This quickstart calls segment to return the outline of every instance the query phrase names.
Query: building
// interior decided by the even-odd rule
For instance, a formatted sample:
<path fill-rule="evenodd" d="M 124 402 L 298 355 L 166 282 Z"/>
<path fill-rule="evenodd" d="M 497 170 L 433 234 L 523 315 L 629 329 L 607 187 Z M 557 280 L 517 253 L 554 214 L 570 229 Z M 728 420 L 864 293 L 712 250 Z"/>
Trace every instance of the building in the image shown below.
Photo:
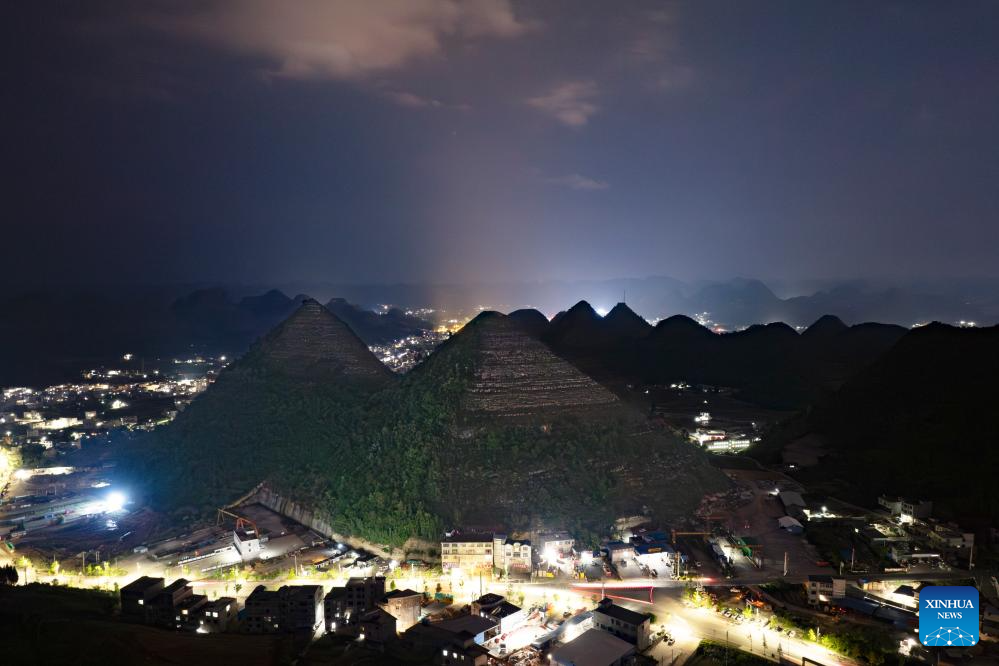
<path fill-rule="evenodd" d="M 494 559 L 493 553 L 494 541 L 492 534 L 471 533 L 469 534 L 458 534 L 446 537 L 441 544 L 441 561 L 443 570 L 456 569 L 472 572 L 479 572 L 493 569 Z"/>
<path fill-rule="evenodd" d="M 326 596 L 324 600 L 324 612 L 326 620 L 326 628 L 328 632 L 342 630 L 357 620 L 360 615 L 375 609 L 380 601 L 385 595 L 385 578 L 381 576 L 373 577 L 358 577 L 350 578 L 344 588 L 333 588 Z"/>
<path fill-rule="evenodd" d="M 296 586 L 284 586 L 276 591 L 269 591 L 261 584 L 247 597 L 245 605 L 245 628 L 250 633 L 267 633 L 304 631 L 313 632 L 323 623 L 323 587 L 318 585 Z"/>
<path fill-rule="evenodd" d="M 777 520 L 779 528 L 783 529 L 792 534 L 801 534 L 804 529 L 802 524 L 796 519 L 790 516 L 783 516 Z"/>
<path fill-rule="evenodd" d="M 532 567 L 532 551 L 530 541 L 509 539 L 505 534 L 468 533 L 470 534 L 456 534 L 446 537 L 441 543 L 441 560 L 443 569 L 458 569 L 469 572 L 482 572 L 497 569 L 505 573 L 514 572 L 529 572 Z"/>
<path fill-rule="evenodd" d="M 493 567 L 505 573 L 514 572 L 530 572 L 532 568 L 532 553 L 530 541 L 523 541 L 513 540 L 502 534 L 494 534 L 493 539 Z"/>
<path fill-rule="evenodd" d="M 396 638 L 397 628 L 397 619 L 391 614 L 380 608 L 376 608 L 358 617 L 358 639 L 376 645 L 382 645 Z"/>
<path fill-rule="evenodd" d="M 471 603 L 471 614 L 486 618 L 491 618 L 499 622 L 501 633 L 507 633 L 522 623 L 526 617 L 526 613 L 518 606 L 507 601 L 503 596 L 488 592 Z"/>
<path fill-rule="evenodd" d="M 201 610 L 208 602 L 207 595 L 191 594 L 178 603 L 174 609 L 174 628 L 178 629 L 197 630 L 200 626 L 200 618 Z"/>
<path fill-rule="evenodd" d="M 639 613 L 614 604 L 610 599 L 605 598 L 599 602 L 597 608 L 592 611 L 593 623 L 596 627 L 636 646 L 639 651 L 643 651 L 650 645 L 650 632 L 651 614 Z"/>
<path fill-rule="evenodd" d="M 216 600 L 207 603 L 201 607 L 198 620 L 199 624 L 198 631 L 205 633 L 220 633 L 228 630 L 238 616 L 238 606 L 236 600 L 230 597 L 221 597 Z"/>
<path fill-rule="evenodd" d="M 777 495 L 786 513 L 790 515 L 796 512 L 802 512 L 807 508 L 807 504 L 800 493 L 792 491 L 782 491 Z"/>
<path fill-rule="evenodd" d="M 259 634 L 279 632 L 283 630 L 281 626 L 281 595 L 276 591 L 267 590 L 264 585 L 258 585 L 246 599 L 244 607 L 244 629 L 249 633 Z"/>
<path fill-rule="evenodd" d="M 400 632 L 404 632 L 419 621 L 423 595 L 410 589 L 396 590 L 387 593 L 378 603 L 378 607 L 391 615 L 395 620 L 395 627 Z"/>
<path fill-rule="evenodd" d="M 402 635 L 402 640 L 416 650 L 431 649 L 435 656 L 432 662 L 446 666 L 485 666 L 488 662 L 488 650 L 475 642 L 474 636 L 466 631 L 456 633 L 439 627 L 439 623 L 415 625 Z"/>
<path fill-rule="evenodd" d="M 606 547 L 609 562 L 615 563 L 635 558 L 635 547 L 631 544 L 617 541 L 607 543 Z"/>
<path fill-rule="evenodd" d="M 836 599 L 843 599 L 846 595 L 846 583 L 845 579 L 826 575 L 809 575 L 806 587 L 808 598 L 808 604 L 813 605 L 826 604 Z"/>
<path fill-rule="evenodd" d="M 589 629 L 570 642 L 558 647 L 550 653 L 551 663 L 556 666 L 623 666 L 636 652 L 635 645 L 599 629 Z"/>
<path fill-rule="evenodd" d="M 147 622 L 149 617 L 151 600 L 164 588 L 164 579 L 147 576 L 143 576 L 121 588 L 120 593 L 122 617 L 139 622 Z"/>
<path fill-rule="evenodd" d="M 175 627 L 179 624 L 177 609 L 190 597 L 194 596 L 193 590 L 186 579 L 181 578 L 160 590 L 147 605 L 148 611 L 147 622 L 157 625 Z"/>
<path fill-rule="evenodd" d="M 498 634 L 500 630 L 498 621 L 490 617 L 483 617 L 471 614 L 458 616 L 453 618 L 434 623 L 433 626 L 454 635 L 458 635 L 466 632 L 476 644 L 481 645 Z"/>
<path fill-rule="evenodd" d="M 536 541 L 539 555 L 541 559 L 547 561 L 553 559 L 565 559 L 572 556 L 574 547 L 574 538 L 567 532 L 557 531 L 559 532 L 543 532 L 538 534 Z"/>
<path fill-rule="evenodd" d="M 932 510 L 932 502 L 923 500 L 917 501 L 910 501 L 900 497 L 879 496 L 878 500 L 878 504 L 883 508 L 892 516 L 897 518 L 901 522 L 911 523 L 918 519 L 924 519 L 930 517 Z"/>
<path fill-rule="evenodd" d="M 315 632 L 323 623 L 323 587 L 319 585 L 302 585 L 298 586 L 284 586 L 278 591 L 282 598 L 282 621 L 284 628 L 288 631 L 300 631 Z"/>
<path fill-rule="evenodd" d="M 233 542 L 236 549 L 244 561 L 258 558 L 260 556 L 261 546 L 260 535 L 255 530 L 241 526 L 233 532 Z"/>

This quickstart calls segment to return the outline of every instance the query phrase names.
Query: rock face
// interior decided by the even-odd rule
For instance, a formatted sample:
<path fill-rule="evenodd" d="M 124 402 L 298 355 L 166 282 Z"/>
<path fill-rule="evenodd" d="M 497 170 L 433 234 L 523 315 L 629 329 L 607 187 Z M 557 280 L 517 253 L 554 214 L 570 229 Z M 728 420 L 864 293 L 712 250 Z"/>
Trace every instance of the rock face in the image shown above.
<path fill-rule="evenodd" d="M 381 384 L 390 380 L 392 374 L 370 351 L 361 339 L 344 323 L 315 300 L 306 299 L 297 311 L 257 343 L 238 365 L 261 366 L 297 378 L 329 379 L 333 377 L 341 377 L 369 384 Z"/>

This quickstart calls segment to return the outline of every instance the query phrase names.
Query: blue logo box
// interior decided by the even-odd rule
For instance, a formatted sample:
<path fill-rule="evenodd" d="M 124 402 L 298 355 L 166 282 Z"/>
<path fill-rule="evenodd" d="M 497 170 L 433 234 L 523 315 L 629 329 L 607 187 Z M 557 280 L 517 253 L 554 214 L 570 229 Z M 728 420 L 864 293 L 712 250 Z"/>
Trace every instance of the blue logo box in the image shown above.
<path fill-rule="evenodd" d="M 968 647 L 976 645 L 979 640 L 980 610 L 978 589 L 971 586 L 929 586 L 922 589 L 919 594 L 919 632 L 922 645 L 930 647 Z"/>

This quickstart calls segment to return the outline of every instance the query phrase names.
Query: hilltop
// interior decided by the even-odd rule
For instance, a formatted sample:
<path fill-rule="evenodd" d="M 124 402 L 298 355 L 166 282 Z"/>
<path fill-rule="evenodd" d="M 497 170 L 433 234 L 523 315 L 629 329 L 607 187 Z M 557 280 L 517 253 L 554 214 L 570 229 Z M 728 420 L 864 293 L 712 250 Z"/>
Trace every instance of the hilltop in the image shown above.
<path fill-rule="evenodd" d="M 741 331 L 717 334 L 684 315 L 674 315 L 651 327 L 625 305 L 620 303 L 602 319 L 588 303 L 582 302 L 556 317 L 540 336 L 559 354 L 605 385 L 620 386 L 627 384 L 668 384 L 681 381 L 734 388 L 741 399 L 770 407 L 801 408 L 829 393 L 888 350 L 908 330 L 898 326 L 875 324 L 846 325 L 835 317 L 823 316 L 800 335 L 783 322 L 751 326 Z"/>

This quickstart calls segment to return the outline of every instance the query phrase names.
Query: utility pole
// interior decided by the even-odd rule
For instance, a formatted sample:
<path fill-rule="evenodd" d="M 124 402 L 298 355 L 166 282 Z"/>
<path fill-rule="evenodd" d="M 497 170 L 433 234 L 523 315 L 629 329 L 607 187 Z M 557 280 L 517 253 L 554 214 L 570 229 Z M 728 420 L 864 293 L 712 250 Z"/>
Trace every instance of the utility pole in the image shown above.
<path fill-rule="evenodd" d="M 969 571 L 973 570 L 974 566 L 974 559 L 973 561 L 974 553 L 974 545 L 970 545 L 969 556 Z"/>
<path fill-rule="evenodd" d="M 855 546 L 853 546 L 851 552 L 851 572 L 853 572 L 855 568 Z"/>
<path fill-rule="evenodd" d="M 784 559 L 783 576 L 787 577 L 788 573 L 788 554 L 786 550 L 784 554 Z"/>

